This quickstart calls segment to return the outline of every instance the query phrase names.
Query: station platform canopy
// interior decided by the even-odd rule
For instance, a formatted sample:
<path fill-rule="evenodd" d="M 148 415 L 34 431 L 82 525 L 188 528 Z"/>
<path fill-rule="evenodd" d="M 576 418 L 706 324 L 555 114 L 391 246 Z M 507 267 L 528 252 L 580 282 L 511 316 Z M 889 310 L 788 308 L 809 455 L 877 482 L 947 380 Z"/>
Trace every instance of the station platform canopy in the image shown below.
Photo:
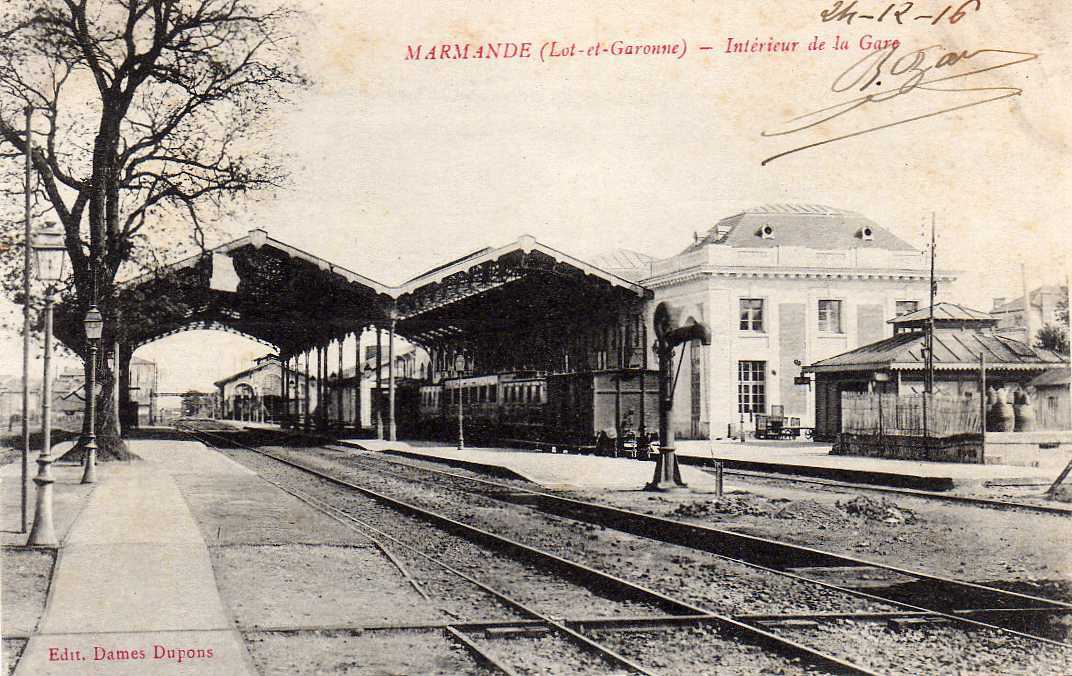
<path fill-rule="evenodd" d="M 540 243 L 530 236 L 525 236 L 510 244 L 496 249 L 484 249 L 429 271 L 404 283 L 398 290 L 397 302 L 398 332 L 420 343 L 432 343 L 451 336 L 484 334 L 513 328 L 522 329 L 568 319 L 578 311 L 595 311 L 618 298 L 644 299 L 651 294 L 645 288 Z"/>
<path fill-rule="evenodd" d="M 358 326 L 385 321 L 395 291 L 387 286 L 273 238 L 257 228 L 245 236 L 119 284 L 117 293 L 123 342 L 134 347 L 177 332 L 194 329 L 214 329 L 237 333 L 289 353 L 321 342 L 324 338 L 342 335 Z"/>
<path fill-rule="evenodd" d="M 545 327 L 589 315 L 622 302 L 635 303 L 651 296 L 647 289 L 540 243 L 528 235 L 500 248 L 486 248 L 432 269 L 398 286 L 386 285 L 269 236 L 264 230 L 256 229 L 235 240 L 121 283 L 116 290 L 121 324 L 119 339 L 130 349 L 180 331 L 203 328 L 230 331 L 273 346 L 283 355 L 295 354 L 372 326 L 386 328 L 426 348 L 467 336 L 524 333 L 535 325 Z"/>

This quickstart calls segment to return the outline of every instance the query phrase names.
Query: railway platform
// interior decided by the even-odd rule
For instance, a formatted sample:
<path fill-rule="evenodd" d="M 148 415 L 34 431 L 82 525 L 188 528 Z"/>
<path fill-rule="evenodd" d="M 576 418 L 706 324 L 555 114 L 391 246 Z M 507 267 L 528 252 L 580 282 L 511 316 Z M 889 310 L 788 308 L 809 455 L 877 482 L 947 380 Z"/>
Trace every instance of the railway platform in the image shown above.
<path fill-rule="evenodd" d="M 64 517 L 58 525 L 61 541 L 42 618 L 29 632 L 28 640 L 14 673 L 18 676 L 50 674 L 223 674 L 255 674 L 241 635 L 236 631 L 219 594 L 207 545 L 175 478 L 176 473 L 221 474 L 226 479 L 249 471 L 191 441 L 130 440 L 131 449 L 143 462 L 109 463 L 101 466 L 96 484 L 78 512 Z M 77 467 L 56 467 L 60 482 L 58 496 L 77 486 Z"/>
<path fill-rule="evenodd" d="M 1038 467 L 995 464 L 980 465 L 959 463 L 925 462 L 831 455 L 831 444 L 801 441 L 750 439 L 742 443 L 734 440 L 677 440 L 676 449 L 686 483 L 698 490 L 715 490 L 712 477 L 701 469 L 721 460 L 726 468 L 919 490 L 940 491 L 975 487 L 989 483 L 993 485 L 1050 485 L 1072 457 L 1072 449 L 1063 446 L 1044 453 Z M 497 447 L 467 447 L 463 452 L 441 442 L 419 440 L 389 441 L 345 436 L 338 443 L 354 447 L 436 459 L 459 466 L 469 465 L 482 471 L 529 480 L 544 486 L 618 489 L 637 488 L 651 480 L 652 465 L 646 462 L 581 455 L 553 454 L 528 449 Z M 252 429 L 280 429 L 274 423 L 239 423 Z"/>
<path fill-rule="evenodd" d="M 926 462 L 834 455 L 830 455 L 831 445 L 811 442 L 748 440 L 744 442 L 729 440 L 679 440 L 676 446 L 681 464 L 704 465 L 720 459 L 726 468 L 756 471 L 923 490 L 947 490 L 987 483 L 1021 485 L 1051 483 L 1069 461 L 1070 452 L 1068 448 L 1055 449 L 1044 454 L 1039 468 L 997 464 L 982 465 L 959 463 Z"/>
<path fill-rule="evenodd" d="M 614 458 L 580 455 L 555 454 L 511 448 L 468 447 L 462 451 L 452 447 L 417 441 L 388 441 L 364 439 L 343 439 L 338 444 L 373 451 L 383 451 L 416 458 L 431 459 L 492 474 L 526 480 L 550 489 L 595 489 L 622 490 L 639 489 L 652 480 L 653 463 L 621 458 Z M 716 488 L 715 476 L 694 467 L 682 467 L 682 479 L 693 490 L 699 492 L 714 492 Z M 726 483 L 723 490 L 731 492 L 734 488 Z"/>
<path fill-rule="evenodd" d="M 829 455 L 830 446 L 826 444 L 770 441 L 678 441 L 677 450 L 685 482 L 697 491 L 714 490 L 713 476 L 701 469 L 721 460 L 726 468 L 827 479 L 874 485 L 937 491 L 981 485 L 987 482 L 1012 485 L 1049 484 L 1070 459 L 1067 450 L 1055 451 L 1038 467 L 905 461 Z M 640 487 L 651 480 L 652 464 L 632 460 L 548 453 L 516 448 L 468 448 L 462 451 L 432 442 L 343 439 L 338 443 L 370 450 L 437 459 L 448 463 L 525 479 L 546 487 L 623 489 Z"/>

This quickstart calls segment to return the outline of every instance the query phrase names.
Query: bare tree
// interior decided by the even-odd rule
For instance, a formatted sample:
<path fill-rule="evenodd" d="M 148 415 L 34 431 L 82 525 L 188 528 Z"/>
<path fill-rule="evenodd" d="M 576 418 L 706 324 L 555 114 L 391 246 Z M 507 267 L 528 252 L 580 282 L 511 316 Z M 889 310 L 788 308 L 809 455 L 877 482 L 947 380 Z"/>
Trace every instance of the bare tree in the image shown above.
<path fill-rule="evenodd" d="M 269 115 L 305 84 L 294 57 L 297 44 L 288 30 L 294 17 L 290 9 L 262 7 L 256 0 L 26 0 L 0 13 L 0 172 L 0 188 L 12 193 L 22 189 L 20 156 L 31 143 L 36 212 L 50 215 L 64 226 L 72 270 L 66 305 L 71 311 L 57 318 L 57 335 L 74 351 L 84 353 L 79 320 L 94 302 L 106 316 L 105 345 L 122 336 L 122 326 L 113 320 L 116 278 L 123 271 L 151 269 L 176 249 L 204 247 L 207 234 L 242 195 L 279 186 L 284 177 L 278 158 L 266 153 Z M 123 454 L 110 396 L 100 396 L 98 431 L 102 453 Z M 15 266 L 19 236 L 16 217 L 0 219 L 0 256 L 8 257 L 8 270 Z M 28 140 L 21 124 L 25 108 L 32 107 L 40 121 Z M 102 359 L 99 378 L 107 394 L 114 377 Z"/>

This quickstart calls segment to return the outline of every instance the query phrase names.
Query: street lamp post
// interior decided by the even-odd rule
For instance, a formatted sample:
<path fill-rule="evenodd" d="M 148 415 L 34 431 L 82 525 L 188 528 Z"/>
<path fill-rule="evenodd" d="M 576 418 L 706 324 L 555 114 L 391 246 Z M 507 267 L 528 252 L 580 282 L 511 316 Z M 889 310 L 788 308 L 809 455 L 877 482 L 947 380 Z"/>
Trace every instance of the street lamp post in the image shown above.
<path fill-rule="evenodd" d="M 52 507 L 52 486 L 54 482 L 51 471 L 53 460 L 51 453 L 51 417 L 52 379 L 51 366 L 53 331 L 54 284 L 62 279 L 66 250 L 63 230 L 53 223 L 49 223 L 34 237 L 32 245 L 36 259 L 36 268 L 39 279 L 48 285 L 45 296 L 45 336 L 43 362 L 42 403 L 42 448 L 37 460 L 39 471 L 33 482 L 37 485 L 36 505 L 33 524 L 27 542 L 28 546 L 52 547 L 58 544 L 53 522 Z"/>
<path fill-rule="evenodd" d="M 463 397 L 464 387 L 459 379 L 459 387 L 456 389 L 458 402 L 458 450 L 465 450 L 464 437 L 464 420 Z M 459 354 L 455 359 L 455 369 L 460 376 L 465 368 L 465 360 L 464 356 Z"/>
<path fill-rule="evenodd" d="M 95 471 L 97 446 L 95 430 L 96 418 L 96 403 L 95 399 L 97 355 L 98 342 L 101 338 L 103 327 L 103 316 L 94 304 L 86 313 L 83 323 L 88 346 L 89 372 L 85 387 L 88 419 L 87 432 L 84 439 L 84 471 L 81 483 L 96 483 Z"/>

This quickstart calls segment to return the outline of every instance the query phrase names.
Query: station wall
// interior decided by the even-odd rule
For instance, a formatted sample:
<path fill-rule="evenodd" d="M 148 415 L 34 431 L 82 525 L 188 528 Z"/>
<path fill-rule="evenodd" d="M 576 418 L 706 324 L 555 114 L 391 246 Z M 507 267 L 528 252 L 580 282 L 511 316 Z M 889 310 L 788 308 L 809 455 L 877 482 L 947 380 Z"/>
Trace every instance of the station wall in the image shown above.
<path fill-rule="evenodd" d="M 802 426 L 814 426 L 815 393 L 811 387 L 793 383 L 801 371 L 797 361 L 805 365 L 892 335 L 892 326 L 886 322 L 896 315 L 898 301 L 910 301 L 925 306 L 928 282 L 891 279 L 858 278 L 819 280 L 796 276 L 747 277 L 708 275 L 657 289 L 644 314 L 650 330 L 655 306 L 664 300 L 681 309 L 681 318 L 707 322 L 713 336 L 710 347 L 688 346 L 682 362 L 682 347 L 676 351 L 673 370 L 676 375 L 673 417 L 674 432 L 682 439 L 725 438 L 734 434 L 742 421 L 746 430 L 754 429 L 754 413 L 769 413 L 772 405 L 783 405 L 785 416 L 800 417 Z M 762 301 L 762 316 L 760 329 L 741 330 L 741 299 Z M 839 330 L 830 330 L 830 319 L 820 320 L 819 301 L 836 301 L 840 307 Z M 744 405 L 741 389 L 747 387 L 749 399 L 756 396 L 757 375 L 762 373 L 760 401 Z M 703 351 L 699 359 L 687 352 L 694 349 Z M 698 387 L 692 370 L 701 369 Z M 748 372 L 742 382 L 742 369 Z M 656 363 L 653 351 L 650 363 Z"/>

